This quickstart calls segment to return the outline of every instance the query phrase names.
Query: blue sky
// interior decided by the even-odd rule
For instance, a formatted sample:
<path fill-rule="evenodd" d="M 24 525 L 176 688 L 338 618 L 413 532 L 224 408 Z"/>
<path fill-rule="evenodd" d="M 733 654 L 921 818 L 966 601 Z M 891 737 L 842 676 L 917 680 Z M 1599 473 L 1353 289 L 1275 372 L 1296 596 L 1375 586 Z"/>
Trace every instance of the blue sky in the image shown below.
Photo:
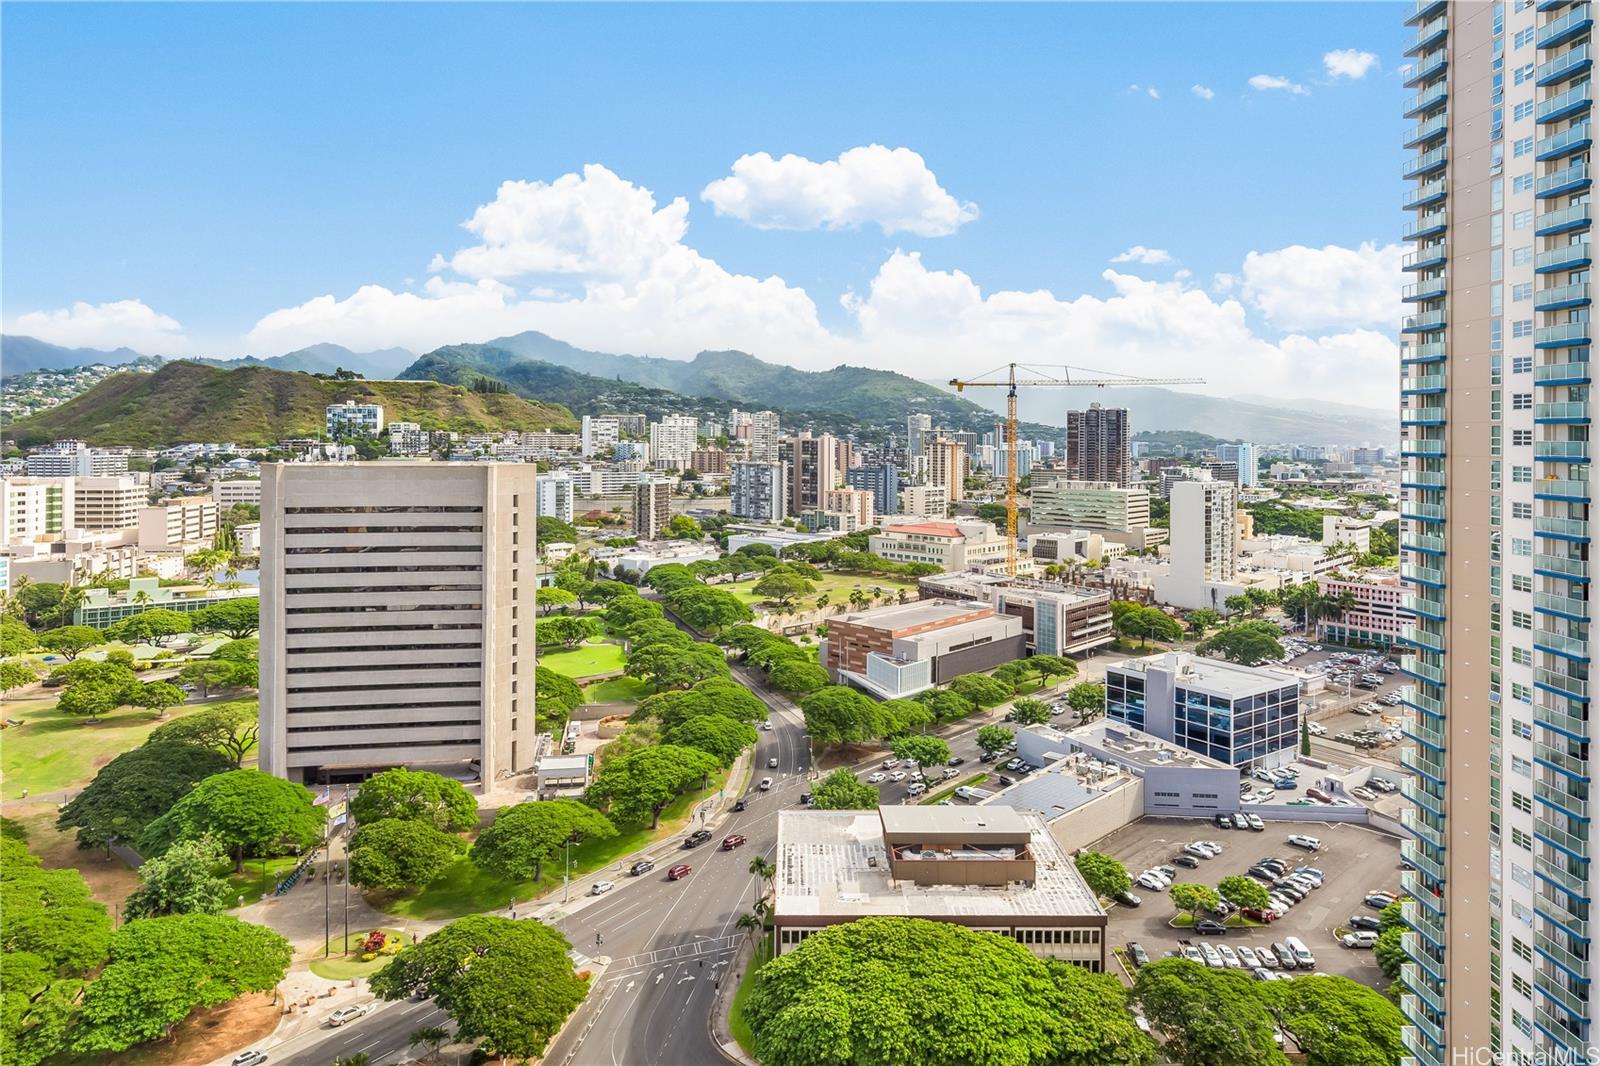
<path fill-rule="evenodd" d="M 921 375 L 1011 359 L 1176 372 L 1193 364 L 1221 376 L 1230 353 L 1267 366 L 1257 392 L 1327 387 L 1356 402 L 1382 402 L 1394 383 L 1364 380 L 1392 354 L 1401 160 L 1402 4 L 1104 4 L 986 6 L 7 5 L 3 43 L 3 312 L 6 328 L 65 343 L 129 343 L 144 350 L 268 355 L 319 339 L 417 349 L 534 326 L 589 346 L 685 357 L 702 347 L 740 347 L 799 366 L 864 363 Z M 803 157 L 735 182 L 747 212 L 703 198 L 744 156 Z M 864 151 L 840 173 L 818 166 L 873 145 L 917 154 Z M 1134 263 L 1109 262 L 1132 246 L 1163 250 Z M 544 184 L 600 166 L 560 195 Z M 493 205 L 483 230 L 461 228 L 482 205 Z M 1338 50 L 1376 57 L 1329 66 Z M 495 265 L 463 268 L 472 248 Z M 502 181 L 530 183 L 496 200 Z"/>

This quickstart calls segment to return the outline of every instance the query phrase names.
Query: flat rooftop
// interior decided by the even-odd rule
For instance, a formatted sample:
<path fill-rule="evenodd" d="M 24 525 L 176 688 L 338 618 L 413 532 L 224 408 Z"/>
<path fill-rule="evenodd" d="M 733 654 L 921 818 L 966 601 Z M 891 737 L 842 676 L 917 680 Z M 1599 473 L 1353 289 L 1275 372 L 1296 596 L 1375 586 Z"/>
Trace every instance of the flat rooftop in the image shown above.
<path fill-rule="evenodd" d="M 1195 656 L 1184 652 L 1167 652 L 1143 657 L 1129 659 L 1109 665 L 1108 670 L 1143 673 L 1153 669 L 1169 670 L 1177 674 L 1177 684 L 1204 688 L 1214 694 L 1234 698 L 1252 695 L 1271 689 L 1299 684 L 1300 678 L 1288 672 L 1261 667 L 1248 667 L 1219 660 Z"/>
<path fill-rule="evenodd" d="M 848 623 L 890 630 L 898 630 L 942 622 L 953 623 L 992 613 L 992 609 L 986 605 L 969 602 L 938 600 L 924 600 L 843 615 L 839 620 Z"/>
<path fill-rule="evenodd" d="M 1059 745 L 1061 753 L 1065 754 L 1075 746 L 1082 749 L 1103 751 L 1129 765 L 1143 769 L 1169 767 L 1225 769 L 1236 774 L 1236 768 L 1148 734 L 1116 723 L 1102 720 L 1064 732 L 1043 727 L 1031 727 L 1025 731 Z"/>
<path fill-rule="evenodd" d="M 1056 819 L 1109 792 L 1128 785 L 1135 779 L 1118 768 L 1101 787 L 1092 787 L 1084 784 L 1077 775 L 1076 768 L 1065 761 L 1057 761 L 1048 767 L 1020 779 L 1016 784 L 1003 789 L 982 803 L 979 809 L 993 811 L 1009 808 L 1019 812 L 1035 813 L 1048 821 Z"/>
<path fill-rule="evenodd" d="M 1009 918 L 1104 915 L 1096 899 L 1065 852 L 1049 833 L 1044 819 L 1032 813 L 1011 812 L 1030 835 L 1029 847 L 1037 862 L 1035 884 L 997 887 L 952 885 L 920 886 L 892 879 L 879 811 L 784 810 L 780 812 L 775 887 L 777 917 L 836 916 L 851 918 L 881 915 L 930 918 Z M 923 810 L 947 815 L 952 811 L 994 819 L 1003 808 L 885 807 L 882 813 Z"/>
<path fill-rule="evenodd" d="M 878 814 L 885 832 L 897 834 L 906 833 L 944 834 L 969 833 L 975 838 L 994 833 L 1025 833 L 1029 828 L 1016 812 L 1004 808 L 994 809 L 950 806 L 898 805 L 880 808 Z"/>
<path fill-rule="evenodd" d="M 1099 600 L 1109 602 L 1111 595 L 1107 592 L 1041 580 L 971 571 L 964 571 L 932 575 L 919 579 L 921 585 L 955 594 L 976 595 L 991 589 L 997 589 L 1019 598 L 1034 594 L 1044 594 L 1070 601 L 1089 602 Z"/>

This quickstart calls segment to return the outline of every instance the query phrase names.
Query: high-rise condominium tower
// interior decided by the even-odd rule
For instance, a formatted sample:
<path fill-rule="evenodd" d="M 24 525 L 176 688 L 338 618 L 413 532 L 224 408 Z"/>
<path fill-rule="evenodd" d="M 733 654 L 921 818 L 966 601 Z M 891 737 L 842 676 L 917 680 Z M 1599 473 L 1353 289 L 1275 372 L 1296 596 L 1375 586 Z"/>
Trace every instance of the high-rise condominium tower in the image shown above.
<path fill-rule="evenodd" d="M 532 765 L 534 744 L 535 477 L 533 464 L 293 463 L 262 465 L 262 545 L 260 647 L 260 766 L 269 773 L 306 783 L 352 781 L 393 766 L 423 767 L 460 778 L 493 781 Z"/>
<path fill-rule="evenodd" d="M 1127 409 L 1103 407 L 1093 402 L 1086 411 L 1067 411 L 1066 452 L 1067 464 L 1077 480 L 1111 482 L 1120 486 L 1128 485 L 1131 466 L 1129 417 Z"/>
<path fill-rule="evenodd" d="M 1597 1006 L 1590 909 L 1595 887 L 1589 669 L 1590 327 L 1592 8 L 1562 0 L 1472 4 L 1417 0 L 1411 4 L 1405 177 L 1414 181 L 1405 198 L 1409 313 L 1401 327 L 1402 576 L 1416 623 L 1405 631 L 1409 747 L 1402 755 L 1408 797 L 1405 890 L 1404 1044 L 1419 1066 L 1466 1061 L 1588 1061 Z"/>

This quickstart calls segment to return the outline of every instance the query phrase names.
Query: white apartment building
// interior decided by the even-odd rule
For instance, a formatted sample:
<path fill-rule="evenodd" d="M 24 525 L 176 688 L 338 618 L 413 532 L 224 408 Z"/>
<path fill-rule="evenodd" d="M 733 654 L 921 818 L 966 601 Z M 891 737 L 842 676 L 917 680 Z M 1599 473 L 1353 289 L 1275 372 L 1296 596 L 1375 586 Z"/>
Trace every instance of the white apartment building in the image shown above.
<path fill-rule="evenodd" d="M 535 468 L 521 464 L 356 463 L 263 465 L 261 608 L 261 769 L 303 782 L 352 781 L 393 766 L 426 767 L 460 779 L 493 782 L 531 768 L 534 757 Z"/>
<path fill-rule="evenodd" d="M 601 456 L 606 457 L 610 456 L 620 437 L 620 421 L 614 417 L 584 415 L 581 420 L 580 447 L 581 455 L 585 457 Z"/>
<path fill-rule="evenodd" d="M 906 451 L 908 456 L 923 456 L 927 441 L 932 437 L 932 419 L 930 415 L 923 413 L 907 415 Z"/>
<path fill-rule="evenodd" d="M 250 479 L 219 479 L 212 482 L 211 493 L 219 508 L 226 510 L 236 504 L 259 505 L 261 496 L 261 483 L 258 477 Z"/>
<path fill-rule="evenodd" d="M 187 551 L 210 546 L 218 530 L 219 507 L 211 497 L 176 497 L 139 509 L 137 522 L 139 546 L 144 551 Z"/>
<path fill-rule="evenodd" d="M 1219 587 L 1234 581 L 1238 544 L 1238 528 L 1235 517 L 1238 488 L 1230 482 L 1183 481 L 1174 486 L 1171 509 L 1170 571 L 1161 593 L 1166 602 L 1189 609 L 1207 607 L 1220 611 L 1225 594 Z"/>
<path fill-rule="evenodd" d="M 749 414 L 749 426 L 750 460 L 757 462 L 777 462 L 780 458 L 782 435 L 779 416 L 775 411 L 760 411 Z"/>
<path fill-rule="evenodd" d="M 919 484 L 901 486 L 899 493 L 900 501 L 900 513 L 906 515 L 942 519 L 948 514 L 949 497 L 945 485 Z"/>
<path fill-rule="evenodd" d="M 390 422 L 387 427 L 389 452 L 393 455 L 413 457 L 428 455 L 431 451 L 431 433 L 414 422 Z"/>
<path fill-rule="evenodd" d="M 1242 488 L 1253 488 L 1259 484 L 1259 457 L 1256 445 L 1246 442 L 1235 444 L 1218 444 L 1215 450 L 1219 460 L 1236 463 L 1238 474 L 1237 484 Z"/>
<path fill-rule="evenodd" d="M 1364 554 L 1370 551 L 1371 535 L 1371 522 L 1342 515 L 1325 515 L 1322 524 L 1322 541 L 1325 545 L 1346 544 L 1352 545 L 1358 553 Z"/>
<path fill-rule="evenodd" d="M 682 470 L 688 468 L 698 440 L 698 421 L 694 416 L 680 415 L 666 415 L 659 422 L 650 424 L 650 453 L 657 470 Z"/>
<path fill-rule="evenodd" d="M 788 515 L 788 493 L 785 464 L 776 461 L 764 462 L 732 462 L 730 469 L 730 511 L 735 516 L 767 523 L 781 523 Z"/>
<path fill-rule="evenodd" d="M 68 529 L 75 528 L 73 478 L 58 478 L 7 477 L 0 480 L 0 505 L 3 509 L 3 524 L 0 528 L 0 545 L 21 544 L 56 539 Z"/>
<path fill-rule="evenodd" d="M 869 538 L 869 551 L 896 562 L 933 564 L 944 571 L 971 570 L 998 573 L 1006 567 L 1006 539 L 991 523 L 975 520 L 955 520 L 891 524 Z"/>
<path fill-rule="evenodd" d="M 261 549 L 261 523 L 242 523 L 233 527 L 235 553 L 242 556 L 254 556 L 259 554 Z"/>
<path fill-rule="evenodd" d="M 1398 642 L 1406 628 L 1414 623 L 1416 617 L 1406 608 L 1407 593 L 1395 571 L 1373 570 L 1351 575 L 1338 573 L 1321 576 L 1317 579 L 1318 590 L 1325 597 L 1338 598 L 1348 595 L 1351 605 L 1348 609 L 1317 619 L 1317 638 L 1328 643 L 1390 647 Z"/>
<path fill-rule="evenodd" d="M 384 409 L 381 404 L 348 402 L 328 405 L 325 411 L 325 429 L 328 437 L 360 436 L 377 437 L 384 433 Z"/>
<path fill-rule="evenodd" d="M 537 476 L 536 513 L 537 517 L 553 517 L 570 524 L 575 518 L 575 484 L 572 474 L 567 471 L 557 471 Z"/>
<path fill-rule="evenodd" d="M 128 454 L 126 449 L 112 450 L 93 448 L 78 439 L 57 442 L 34 450 L 25 459 L 26 474 L 31 477 L 102 477 L 128 474 Z"/>
<path fill-rule="evenodd" d="M 1151 526 L 1149 494 L 1144 488 L 1119 486 L 1109 482 L 1087 482 L 1057 478 L 1041 477 L 1037 471 L 1030 491 L 1027 524 L 1028 532 L 1082 530 L 1101 533 L 1106 540 L 1126 545 L 1129 550 L 1144 550 L 1167 542 L 1168 530 Z"/>

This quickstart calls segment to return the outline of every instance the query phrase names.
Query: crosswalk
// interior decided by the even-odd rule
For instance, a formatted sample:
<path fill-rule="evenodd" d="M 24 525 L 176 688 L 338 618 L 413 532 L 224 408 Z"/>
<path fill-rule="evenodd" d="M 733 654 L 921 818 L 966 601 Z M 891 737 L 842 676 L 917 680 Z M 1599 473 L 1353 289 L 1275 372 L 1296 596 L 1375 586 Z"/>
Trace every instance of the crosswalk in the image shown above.
<path fill-rule="evenodd" d="M 608 968 L 608 972 L 658 965 L 663 963 L 687 960 L 727 952 L 737 947 L 744 934 L 737 934 L 718 938 L 705 938 L 691 943 L 678 945 L 613 960 Z"/>

